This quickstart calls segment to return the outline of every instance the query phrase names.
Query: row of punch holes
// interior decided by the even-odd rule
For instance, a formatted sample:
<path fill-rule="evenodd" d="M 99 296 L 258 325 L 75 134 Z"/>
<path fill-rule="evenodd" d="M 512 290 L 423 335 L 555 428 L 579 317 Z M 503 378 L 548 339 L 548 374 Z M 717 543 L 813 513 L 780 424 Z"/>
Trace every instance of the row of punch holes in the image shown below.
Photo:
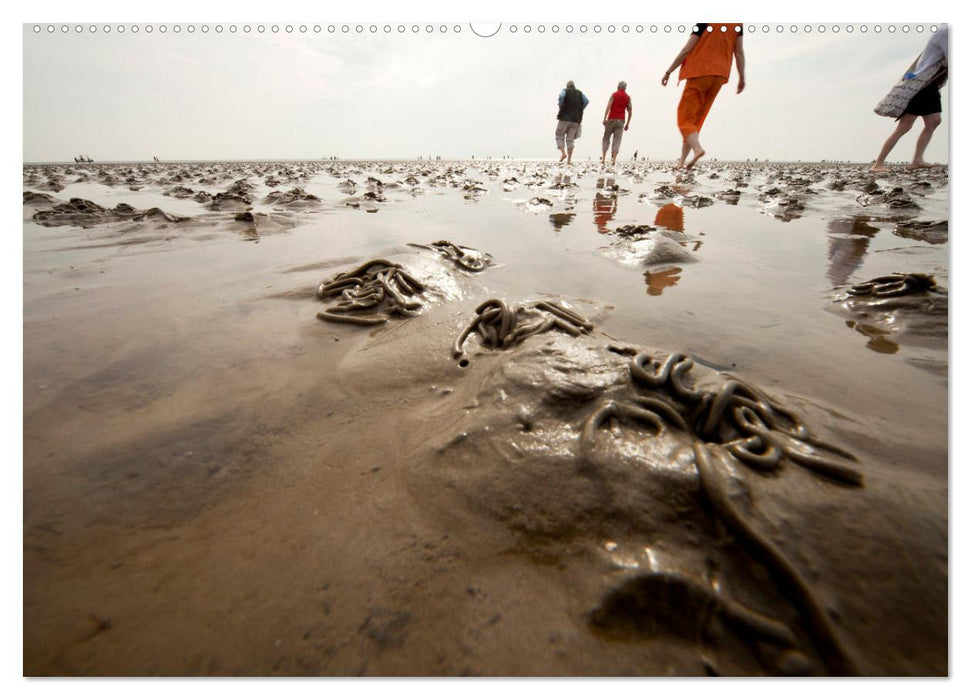
<path fill-rule="evenodd" d="M 184 31 L 192 35 L 197 31 L 206 34 L 213 30 L 217 35 L 226 31 L 232 33 L 256 34 L 285 32 L 343 34 L 393 34 L 433 34 L 462 33 L 462 25 L 403 24 L 314 25 L 228 25 L 216 24 L 211 27 L 207 24 L 195 25 L 137 25 L 102 25 L 34 24 L 33 33 L 83 33 L 142 33 L 150 34 L 156 31 L 162 33 L 172 32 L 178 34 Z M 688 25 L 616 25 L 582 24 L 578 25 L 512 24 L 505 28 L 510 34 L 551 33 L 610 33 L 669 33 L 673 32 L 684 33 L 688 30 Z M 809 25 L 767 25 L 748 24 L 745 29 L 749 33 L 809 33 L 870 32 L 880 33 L 885 30 L 890 33 L 898 31 L 898 25 Z M 487 35 L 479 32 L 470 24 L 471 32 L 479 36 L 494 36 L 499 30 Z M 899 25 L 899 31 L 906 33 L 911 32 L 911 25 Z M 912 28 L 918 33 L 925 32 L 925 26 L 918 24 Z M 930 25 L 931 33 L 937 32 L 937 25 Z M 713 31 L 710 25 L 707 31 Z"/>

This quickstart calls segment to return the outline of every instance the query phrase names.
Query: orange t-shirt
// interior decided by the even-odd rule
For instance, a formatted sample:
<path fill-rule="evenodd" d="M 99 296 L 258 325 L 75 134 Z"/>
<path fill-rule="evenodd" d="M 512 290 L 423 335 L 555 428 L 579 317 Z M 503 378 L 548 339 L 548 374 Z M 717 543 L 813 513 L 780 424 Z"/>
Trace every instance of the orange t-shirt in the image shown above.
<path fill-rule="evenodd" d="M 736 38 L 742 34 L 742 27 L 740 23 L 696 23 L 696 28 L 692 33 L 700 38 L 681 66 L 678 81 L 705 76 L 719 76 L 729 79 L 733 61 Z"/>

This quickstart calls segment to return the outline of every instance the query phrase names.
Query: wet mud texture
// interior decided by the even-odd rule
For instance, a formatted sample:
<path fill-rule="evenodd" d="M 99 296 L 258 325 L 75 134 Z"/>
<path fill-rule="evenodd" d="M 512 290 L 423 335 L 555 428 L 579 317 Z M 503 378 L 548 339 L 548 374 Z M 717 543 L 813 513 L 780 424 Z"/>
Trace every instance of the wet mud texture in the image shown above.
<path fill-rule="evenodd" d="M 948 174 L 946 168 L 872 175 L 861 165 L 703 162 L 689 174 L 658 162 L 558 165 L 543 162 L 425 160 L 43 165 L 24 167 L 24 674 L 29 675 L 293 675 L 460 676 L 944 675 L 948 671 L 947 400 Z"/>
<path fill-rule="evenodd" d="M 928 347 L 946 348 L 948 336 L 948 291 L 938 285 L 934 276 L 922 273 L 894 273 L 881 276 L 847 287 L 838 294 L 833 305 L 834 312 L 847 317 L 846 325 L 869 338 L 868 347 L 882 353 L 895 354 L 902 343 Z"/>

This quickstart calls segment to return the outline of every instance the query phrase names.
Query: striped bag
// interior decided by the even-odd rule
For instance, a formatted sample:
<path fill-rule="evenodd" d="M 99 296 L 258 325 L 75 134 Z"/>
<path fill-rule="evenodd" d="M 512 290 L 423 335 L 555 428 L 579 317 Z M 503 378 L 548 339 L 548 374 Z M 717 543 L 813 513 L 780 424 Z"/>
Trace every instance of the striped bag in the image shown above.
<path fill-rule="evenodd" d="M 929 66 L 918 75 L 909 79 L 902 77 L 898 82 L 874 109 L 875 113 L 881 116 L 896 118 L 901 116 L 914 96 L 921 90 L 940 78 L 947 69 L 946 61 L 942 59 Z M 916 60 L 907 73 L 909 73 L 916 65 Z"/>

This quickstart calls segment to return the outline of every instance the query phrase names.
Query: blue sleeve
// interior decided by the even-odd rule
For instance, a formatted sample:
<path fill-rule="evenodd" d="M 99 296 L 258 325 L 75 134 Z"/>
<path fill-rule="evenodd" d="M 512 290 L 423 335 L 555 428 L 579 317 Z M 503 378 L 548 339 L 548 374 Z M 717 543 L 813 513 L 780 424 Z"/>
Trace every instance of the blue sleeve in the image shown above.
<path fill-rule="evenodd" d="M 558 97 L 558 105 L 562 107 L 562 104 L 565 97 L 565 90 L 566 89 L 562 90 Z"/>

